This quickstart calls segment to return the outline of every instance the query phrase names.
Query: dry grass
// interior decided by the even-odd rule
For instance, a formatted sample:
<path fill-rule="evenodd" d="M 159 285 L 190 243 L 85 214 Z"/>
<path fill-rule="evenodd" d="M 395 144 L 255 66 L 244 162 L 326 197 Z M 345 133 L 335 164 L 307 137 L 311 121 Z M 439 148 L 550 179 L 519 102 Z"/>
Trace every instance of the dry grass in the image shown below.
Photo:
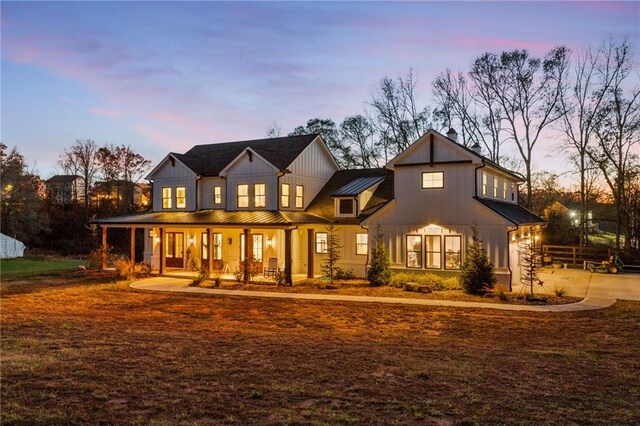
<path fill-rule="evenodd" d="M 640 424 L 639 388 L 640 354 L 640 303 L 620 302 L 607 310 L 579 313 L 548 314 L 308 301 L 274 300 L 135 292 L 122 283 L 87 282 L 82 278 L 53 278 L 43 281 L 2 284 L 2 424 L 416 424 Z"/>

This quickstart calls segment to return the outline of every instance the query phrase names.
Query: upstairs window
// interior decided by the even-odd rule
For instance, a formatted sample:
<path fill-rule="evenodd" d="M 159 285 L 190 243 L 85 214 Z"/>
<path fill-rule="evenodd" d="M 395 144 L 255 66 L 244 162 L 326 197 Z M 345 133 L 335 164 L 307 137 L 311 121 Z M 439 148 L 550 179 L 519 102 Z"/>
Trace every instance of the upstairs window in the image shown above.
<path fill-rule="evenodd" d="M 493 181 L 493 196 L 494 198 L 498 198 L 498 189 L 499 183 L 498 178 L 494 176 Z"/>
<path fill-rule="evenodd" d="M 482 196 L 486 197 L 488 192 L 487 193 L 488 179 L 486 172 L 482 172 Z"/>
<path fill-rule="evenodd" d="M 289 208 L 290 206 L 290 185 L 284 182 L 281 186 L 281 198 L 280 203 L 282 208 Z"/>
<path fill-rule="evenodd" d="M 503 181 L 502 190 L 503 188 L 502 194 L 502 198 L 505 200 L 507 200 L 507 182 L 505 181 Z"/>
<path fill-rule="evenodd" d="M 300 209 L 304 207 L 304 187 L 301 185 L 296 185 L 295 204 L 295 208 L 296 208 Z"/>
<path fill-rule="evenodd" d="M 162 187 L 162 208 L 164 209 L 168 209 L 172 208 L 172 189 L 168 187 L 164 187 L 163 189 Z"/>
<path fill-rule="evenodd" d="M 241 184 L 237 185 L 237 207 L 240 208 L 248 208 L 249 206 L 249 185 L 247 184 Z"/>
<path fill-rule="evenodd" d="M 516 191 L 516 187 L 514 183 L 511 183 L 511 201 L 515 202 Z"/>
<path fill-rule="evenodd" d="M 319 232 L 315 234 L 315 252 L 319 254 L 324 254 L 328 252 L 328 233 L 323 232 Z"/>
<path fill-rule="evenodd" d="M 258 184 L 254 184 L 254 207 L 266 207 L 266 185 L 263 183 L 256 183 Z"/>
<path fill-rule="evenodd" d="M 438 172 L 422 172 L 422 189 L 439 188 L 443 188 L 444 184 L 444 179 L 443 174 L 445 174 L 442 171 Z"/>
<path fill-rule="evenodd" d="M 367 255 L 368 253 L 368 235 L 365 233 L 357 233 L 356 236 L 356 255 Z"/>
<path fill-rule="evenodd" d="M 176 190 L 176 208 L 185 208 L 186 206 L 186 191 L 185 187 L 177 187 Z"/>
<path fill-rule="evenodd" d="M 338 211 L 340 216 L 353 216 L 354 214 L 354 200 L 350 199 L 339 199 L 338 202 Z"/>
<path fill-rule="evenodd" d="M 214 204 L 221 204 L 222 202 L 222 197 L 221 186 L 215 186 L 214 189 L 213 200 Z"/>

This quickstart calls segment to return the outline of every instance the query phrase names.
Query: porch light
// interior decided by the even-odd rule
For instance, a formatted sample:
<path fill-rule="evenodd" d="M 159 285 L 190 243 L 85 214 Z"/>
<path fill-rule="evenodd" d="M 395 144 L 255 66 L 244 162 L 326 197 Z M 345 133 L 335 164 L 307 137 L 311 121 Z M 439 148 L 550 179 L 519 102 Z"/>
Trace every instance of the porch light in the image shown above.
<path fill-rule="evenodd" d="M 516 233 L 512 234 L 511 241 L 516 241 L 516 234 L 514 234 Z"/>
<path fill-rule="evenodd" d="M 537 235 L 534 236 L 534 240 L 537 241 L 540 239 L 540 235 L 535 234 Z"/>
<path fill-rule="evenodd" d="M 153 238 L 154 237 L 154 233 L 153 229 L 149 229 L 149 233 L 148 234 L 149 238 Z"/>
<path fill-rule="evenodd" d="M 274 244 L 273 237 L 267 237 L 266 239 L 266 243 L 267 247 L 273 247 L 273 242 Z"/>
<path fill-rule="evenodd" d="M 188 237 L 188 241 L 190 245 L 196 244 L 195 243 L 195 237 L 191 235 Z"/>

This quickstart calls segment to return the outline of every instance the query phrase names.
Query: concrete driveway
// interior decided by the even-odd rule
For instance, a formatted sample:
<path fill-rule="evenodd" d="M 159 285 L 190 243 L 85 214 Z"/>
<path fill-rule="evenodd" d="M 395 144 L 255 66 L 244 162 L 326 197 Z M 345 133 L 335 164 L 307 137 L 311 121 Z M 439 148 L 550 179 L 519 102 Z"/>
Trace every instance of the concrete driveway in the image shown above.
<path fill-rule="evenodd" d="M 605 299 L 614 300 L 618 299 L 629 300 L 640 300 L 640 274 L 633 274 L 629 273 L 619 274 L 610 274 L 592 273 L 588 271 L 576 269 L 543 269 L 540 274 L 540 277 L 543 282 L 543 286 L 538 286 L 533 290 L 537 293 L 546 294 L 553 294 L 554 290 L 563 288 L 569 296 L 584 297 L 589 297 L 589 299 Z M 513 285 L 514 292 L 520 292 L 523 287 Z"/>

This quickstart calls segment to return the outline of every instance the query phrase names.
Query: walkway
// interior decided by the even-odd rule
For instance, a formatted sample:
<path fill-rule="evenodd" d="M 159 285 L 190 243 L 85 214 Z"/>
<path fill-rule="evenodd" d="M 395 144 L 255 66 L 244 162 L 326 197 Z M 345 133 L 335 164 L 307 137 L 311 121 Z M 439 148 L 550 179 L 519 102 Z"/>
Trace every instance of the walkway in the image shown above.
<path fill-rule="evenodd" d="M 266 291 L 229 290 L 194 287 L 187 286 L 191 280 L 169 277 L 156 277 L 133 282 L 130 286 L 136 289 L 156 291 L 262 298 L 305 300 L 340 301 L 367 303 L 376 303 L 454 307 L 493 309 L 513 311 L 548 312 L 572 312 L 599 309 L 610 306 L 618 299 L 640 300 L 640 276 L 591 274 L 585 271 L 567 270 L 572 272 L 556 271 L 547 278 L 544 286 L 552 291 L 554 282 L 558 288 L 565 287 L 568 295 L 586 296 L 583 301 L 577 303 L 561 305 L 516 305 L 474 302 L 385 297 L 359 296 L 323 294 L 282 293 Z"/>

